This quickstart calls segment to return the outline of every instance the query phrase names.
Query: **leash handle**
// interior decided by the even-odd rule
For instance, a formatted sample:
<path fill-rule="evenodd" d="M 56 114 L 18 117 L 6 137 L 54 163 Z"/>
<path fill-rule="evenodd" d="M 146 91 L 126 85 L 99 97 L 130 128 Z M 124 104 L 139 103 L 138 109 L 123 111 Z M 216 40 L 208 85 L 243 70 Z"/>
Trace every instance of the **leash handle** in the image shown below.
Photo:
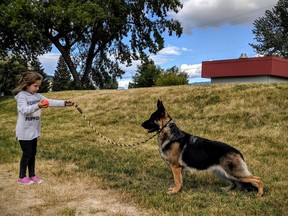
<path fill-rule="evenodd" d="M 155 134 L 149 138 L 141 142 L 140 142 L 133 144 L 121 144 L 114 141 L 102 135 L 87 118 L 83 112 L 82 110 L 77 103 L 73 102 L 74 106 L 82 116 L 95 133 L 107 142 L 115 145 L 121 147 L 134 147 L 138 146 L 147 142 L 153 138 L 157 135 L 159 134 L 157 133 Z"/>

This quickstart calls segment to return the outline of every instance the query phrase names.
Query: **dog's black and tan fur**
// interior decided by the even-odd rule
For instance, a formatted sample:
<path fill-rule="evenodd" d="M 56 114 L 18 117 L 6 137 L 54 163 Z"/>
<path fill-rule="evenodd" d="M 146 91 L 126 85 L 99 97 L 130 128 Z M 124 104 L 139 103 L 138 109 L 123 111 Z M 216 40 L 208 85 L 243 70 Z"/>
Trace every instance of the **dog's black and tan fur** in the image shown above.
<path fill-rule="evenodd" d="M 149 119 L 142 123 L 142 125 L 149 133 L 157 131 L 159 132 L 158 139 L 161 157 L 169 164 L 172 170 L 174 179 L 174 187 L 168 189 L 168 193 L 178 193 L 182 188 L 182 174 L 183 170 L 187 169 L 191 171 L 204 170 L 210 170 L 215 176 L 227 181 L 229 185 L 225 190 L 230 190 L 235 188 L 236 182 L 249 183 L 258 188 L 258 195 L 263 196 L 263 183 L 261 178 L 252 175 L 249 171 L 242 155 L 238 150 L 224 143 L 210 140 L 191 135 L 185 132 L 180 130 L 167 112 L 162 102 L 158 100 L 157 105 L 157 110 L 151 115 Z"/>

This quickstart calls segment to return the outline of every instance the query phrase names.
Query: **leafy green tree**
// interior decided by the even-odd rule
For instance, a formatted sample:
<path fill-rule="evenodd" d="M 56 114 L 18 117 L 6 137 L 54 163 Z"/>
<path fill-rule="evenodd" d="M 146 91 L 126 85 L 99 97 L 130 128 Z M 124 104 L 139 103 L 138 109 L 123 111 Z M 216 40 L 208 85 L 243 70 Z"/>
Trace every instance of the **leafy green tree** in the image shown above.
<path fill-rule="evenodd" d="M 43 80 L 41 84 L 40 88 L 38 92 L 42 93 L 44 92 L 48 92 L 50 89 L 50 82 L 48 78 L 46 73 L 44 72 L 44 68 L 43 68 L 41 63 L 38 58 L 36 58 L 32 60 L 30 64 L 30 68 L 28 69 L 30 69 L 41 74 L 43 76 Z"/>
<path fill-rule="evenodd" d="M 19 0 L 1 0 L 0 3 L 0 55 L 2 58 L 11 55 L 24 59 L 28 62 L 40 55 L 51 51 L 51 41 L 41 31 L 44 29 L 40 29 L 34 21 L 39 18 L 38 23 L 39 23 L 43 20 L 40 16 L 37 18 L 37 14 L 39 15 L 40 11 L 37 8 L 39 4 L 40 7 L 40 1 L 33 0 L 29 1 Z M 35 2 L 39 2 L 38 4 Z"/>
<path fill-rule="evenodd" d="M 54 75 L 52 83 L 52 90 L 55 91 L 60 91 L 72 89 L 72 84 L 71 75 L 68 69 L 63 57 L 62 58 L 62 54 L 59 58 L 56 69 Z"/>
<path fill-rule="evenodd" d="M 255 35 L 255 39 L 260 43 L 257 44 L 249 44 L 254 48 L 257 53 L 267 56 L 271 56 L 273 55 L 288 58 L 288 39 L 287 41 L 288 35 L 288 0 L 279 0 L 272 10 L 268 10 L 265 12 L 265 16 L 259 18 L 254 21 L 254 25 L 253 34 Z"/>
<path fill-rule="evenodd" d="M 151 87 L 154 86 L 157 79 L 160 75 L 162 73 L 162 69 L 154 64 L 154 62 L 150 61 L 137 66 L 136 74 L 133 76 L 132 77 L 132 82 L 130 82 L 128 88 Z"/>
<path fill-rule="evenodd" d="M 159 76 L 156 81 L 156 86 L 164 86 L 181 85 L 187 85 L 189 82 L 188 78 L 189 78 L 188 74 L 184 72 L 180 72 L 178 67 L 174 66 L 168 69 Z"/>
<path fill-rule="evenodd" d="M 0 94 L 5 95 L 12 95 L 12 91 L 18 84 L 22 74 L 23 73 L 27 70 L 27 66 L 25 62 L 21 60 L 13 58 L 1 59 L 0 57 Z"/>
<path fill-rule="evenodd" d="M 164 47 L 164 42 L 163 33 L 174 34 L 181 36 L 182 32 L 182 28 L 179 22 L 168 16 L 169 12 L 177 12 L 182 5 L 180 0 L 157 1 L 153 0 L 127 1 L 103 0 L 68 0 L 32 0 L 28 1 L 22 0 L 2 0 L 0 4 L 0 50 L 1 54 L 6 55 L 10 52 L 32 59 L 36 56 L 50 51 L 53 44 L 60 52 L 64 59 L 73 77 L 76 87 L 81 88 L 91 81 L 92 73 L 109 71 L 110 77 L 120 77 L 125 73 L 120 68 L 120 64 L 131 65 L 133 60 L 147 61 L 149 54 L 151 53 L 155 54 Z M 97 65 L 97 70 L 92 69 Z"/>

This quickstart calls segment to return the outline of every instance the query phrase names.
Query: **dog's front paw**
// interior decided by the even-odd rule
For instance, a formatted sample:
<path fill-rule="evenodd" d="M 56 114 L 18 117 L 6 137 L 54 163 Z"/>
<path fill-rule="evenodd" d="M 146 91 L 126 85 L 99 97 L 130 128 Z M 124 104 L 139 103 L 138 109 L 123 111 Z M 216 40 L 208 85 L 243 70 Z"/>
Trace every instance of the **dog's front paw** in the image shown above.
<path fill-rule="evenodd" d="M 180 188 L 174 187 L 170 187 L 167 192 L 167 194 L 171 194 L 169 195 L 174 194 L 175 194 L 179 192 L 181 190 L 181 186 Z"/>

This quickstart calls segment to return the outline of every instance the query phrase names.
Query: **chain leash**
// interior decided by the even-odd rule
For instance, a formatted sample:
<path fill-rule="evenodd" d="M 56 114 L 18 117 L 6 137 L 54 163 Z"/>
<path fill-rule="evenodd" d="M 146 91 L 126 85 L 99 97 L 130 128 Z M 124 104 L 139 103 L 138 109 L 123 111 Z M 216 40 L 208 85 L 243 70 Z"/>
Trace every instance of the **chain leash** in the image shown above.
<path fill-rule="evenodd" d="M 84 114 L 82 110 L 77 103 L 74 102 L 74 106 L 82 116 L 84 118 L 86 122 L 92 129 L 95 133 L 107 142 L 114 145 L 121 147 L 134 147 L 138 146 L 147 142 L 153 138 L 157 135 L 160 133 L 158 132 L 149 138 L 143 141 L 133 144 L 121 144 L 114 141 L 108 138 L 101 134 L 87 118 L 85 114 Z"/>

